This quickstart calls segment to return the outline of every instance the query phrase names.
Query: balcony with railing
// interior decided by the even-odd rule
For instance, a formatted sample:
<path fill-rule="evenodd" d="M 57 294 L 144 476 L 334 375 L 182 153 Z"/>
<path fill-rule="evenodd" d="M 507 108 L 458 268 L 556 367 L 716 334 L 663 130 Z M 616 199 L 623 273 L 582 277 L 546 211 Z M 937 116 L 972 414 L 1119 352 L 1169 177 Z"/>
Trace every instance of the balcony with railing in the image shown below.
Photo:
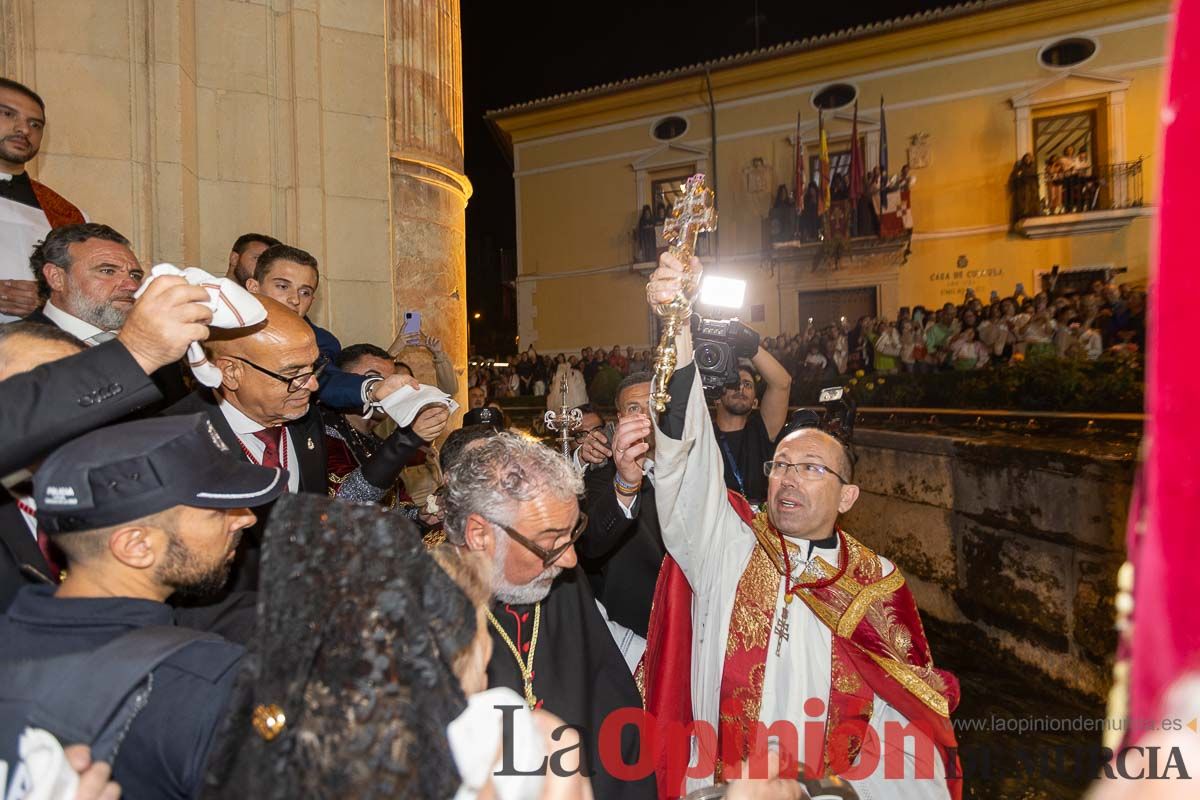
<path fill-rule="evenodd" d="M 1084 165 L 1069 169 L 1054 169 L 1038 172 L 1031 162 L 1027 171 L 1018 164 L 1010 179 L 1013 207 L 1014 230 L 1029 238 L 1041 238 L 1116 230 L 1129 224 L 1132 219 L 1143 214 L 1143 159 L 1109 165 Z"/>

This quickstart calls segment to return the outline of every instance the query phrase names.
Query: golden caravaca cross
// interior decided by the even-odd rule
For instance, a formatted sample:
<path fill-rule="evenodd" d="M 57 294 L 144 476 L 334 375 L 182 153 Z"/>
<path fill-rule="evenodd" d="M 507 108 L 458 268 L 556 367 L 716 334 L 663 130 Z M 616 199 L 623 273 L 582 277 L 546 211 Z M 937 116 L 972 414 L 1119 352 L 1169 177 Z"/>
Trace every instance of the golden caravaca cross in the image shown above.
<path fill-rule="evenodd" d="M 673 206 L 671 214 L 664 223 L 664 237 L 669 243 L 669 251 L 684 266 L 685 276 L 680 290 L 670 302 L 653 306 L 654 312 L 663 319 L 661 337 L 655 356 L 651 398 L 655 410 L 662 414 L 670 400 L 667 386 L 674 371 L 677 360 L 675 337 L 690 321 L 692 306 L 698 293 L 701 271 L 692 269 L 690 264 L 698 235 L 702 232 L 715 230 L 717 218 L 712 190 L 706 187 L 704 174 L 695 174 L 681 187 L 682 193 Z"/>

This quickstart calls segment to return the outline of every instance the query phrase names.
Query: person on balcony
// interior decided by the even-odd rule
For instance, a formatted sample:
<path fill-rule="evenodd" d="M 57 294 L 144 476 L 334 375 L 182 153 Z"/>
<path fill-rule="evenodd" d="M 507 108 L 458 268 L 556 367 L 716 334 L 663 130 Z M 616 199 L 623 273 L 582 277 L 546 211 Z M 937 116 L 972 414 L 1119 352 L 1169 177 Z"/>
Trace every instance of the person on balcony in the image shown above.
<path fill-rule="evenodd" d="M 1080 211 L 1082 182 L 1079 172 L 1079 162 L 1074 145 L 1067 145 L 1058 161 L 1059 167 L 1062 174 L 1063 196 L 1063 203 L 1066 213 L 1072 213 Z"/>
<path fill-rule="evenodd" d="M 1013 197 L 1013 220 L 1014 224 L 1021 219 L 1037 215 L 1039 211 L 1040 202 L 1038 194 L 1038 179 L 1036 162 L 1032 154 L 1027 152 L 1022 157 L 1014 166 L 1010 178 L 1010 186 Z"/>
<path fill-rule="evenodd" d="M 638 262 L 653 261 L 656 254 L 656 236 L 654 215 L 649 204 L 643 206 L 640 217 L 637 230 L 637 258 Z"/>
<path fill-rule="evenodd" d="M 1059 158 L 1051 154 L 1047 159 L 1045 165 L 1046 205 L 1045 213 L 1050 214 L 1062 213 L 1063 207 L 1063 182 L 1064 178 L 1063 169 Z"/>

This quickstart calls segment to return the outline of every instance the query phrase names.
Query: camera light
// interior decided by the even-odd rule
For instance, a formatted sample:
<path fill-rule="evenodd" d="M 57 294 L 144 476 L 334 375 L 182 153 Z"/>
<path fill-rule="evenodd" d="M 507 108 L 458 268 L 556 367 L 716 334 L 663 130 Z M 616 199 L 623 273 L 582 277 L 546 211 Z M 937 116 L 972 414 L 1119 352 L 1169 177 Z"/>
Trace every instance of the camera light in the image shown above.
<path fill-rule="evenodd" d="M 744 301 L 746 282 L 742 280 L 709 275 L 704 278 L 702 284 L 700 302 L 706 305 L 729 308 L 741 308 Z"/>

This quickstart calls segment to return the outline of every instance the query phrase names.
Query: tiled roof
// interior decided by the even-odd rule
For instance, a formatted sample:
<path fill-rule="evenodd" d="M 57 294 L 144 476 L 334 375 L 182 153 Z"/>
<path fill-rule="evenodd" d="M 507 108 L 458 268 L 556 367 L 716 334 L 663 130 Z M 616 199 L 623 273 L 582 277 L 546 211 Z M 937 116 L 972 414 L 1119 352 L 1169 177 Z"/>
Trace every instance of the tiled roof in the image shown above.
<path fill-rule="evenodd" d="M 846 29 L 672 69 L 657 72 L 520 103 L 487 112 L 485 116 L 490 119 L 514 113 L 538 109 L 693 75 L 713 70 L 733 67 L 895 31 L 968 15 L 1024 1 L 1020 0 L 974 0 Z"/>

